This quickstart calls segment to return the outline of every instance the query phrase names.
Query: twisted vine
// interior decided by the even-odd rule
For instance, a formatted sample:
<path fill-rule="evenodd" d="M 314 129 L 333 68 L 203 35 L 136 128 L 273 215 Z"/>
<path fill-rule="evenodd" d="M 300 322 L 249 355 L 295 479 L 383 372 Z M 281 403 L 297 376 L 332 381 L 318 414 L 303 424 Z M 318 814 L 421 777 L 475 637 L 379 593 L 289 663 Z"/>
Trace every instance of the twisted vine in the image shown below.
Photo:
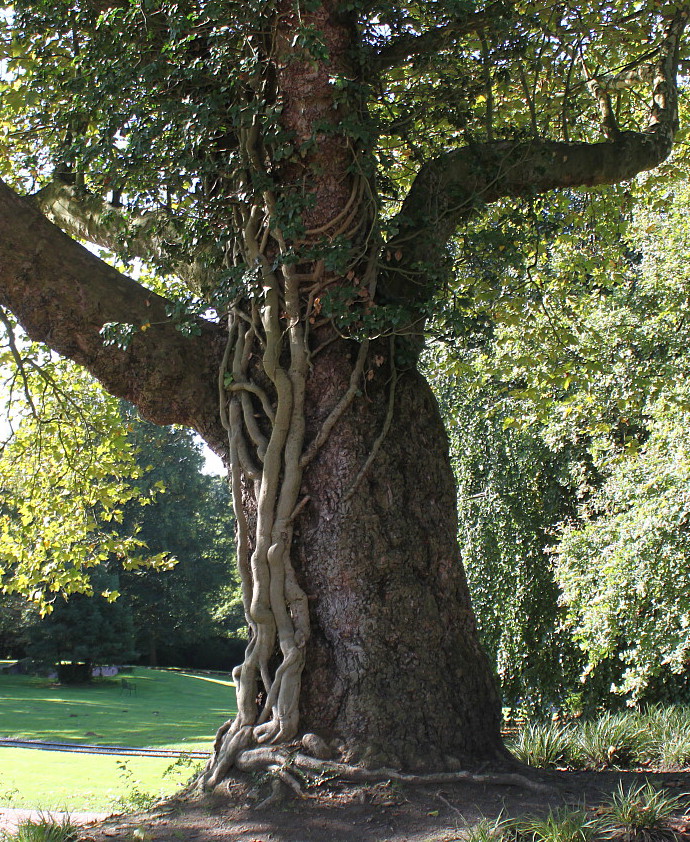
<path fill-rule="evenodd" d="M 214 788 L 237 762 L 241 753 L 252 746 L 284 744 L 294 738 L 298 731 L 301 678 L 310 628 L 307 598 L 298 583 L 290 557 L 294 520 L 308 500 L 299 498 L 303 473 L 357 395 L 370 343 L 363 341 L 347 389 L 309 445 L 305 448 L 305 394 L 308 371 L 316 351 L 309 352 L 309 315 L 318 291 L 338 279 L 324 277 L 322 260 L 308 273 L 301 273 L 285 258 L 289 249 L 278 225 L 275 195 L 268 189 L 250 205 L 235 209 L 236 229 L 241 232 L 229 251 L 233 260 L 257 271 L 257 288 L 253 297 L 235 302 L 228 315 L 228 339 L 218 379 L 222 423 L 228 434 L 230 483 L 237 527 L 237 559 L 244 609 L 250 637 L 243 663 L 234 670 L 238 715 L 223 725 L 216 736 L 214 754 L 206 770 L 204 782 L 208 788 Z M 353 237 L 362 225 L 363 180 L 355 176 L 349 201 L 331 222 L 304 233 L 307 238 L 344 236 Z M 257 118 L 241 136 L 248 171 L 264 172 L 265 155 Z M 279 666 L 272 668 L 276 651 L 280 656 Z M 253 511 L 251 524 L 246 511 Z"/>

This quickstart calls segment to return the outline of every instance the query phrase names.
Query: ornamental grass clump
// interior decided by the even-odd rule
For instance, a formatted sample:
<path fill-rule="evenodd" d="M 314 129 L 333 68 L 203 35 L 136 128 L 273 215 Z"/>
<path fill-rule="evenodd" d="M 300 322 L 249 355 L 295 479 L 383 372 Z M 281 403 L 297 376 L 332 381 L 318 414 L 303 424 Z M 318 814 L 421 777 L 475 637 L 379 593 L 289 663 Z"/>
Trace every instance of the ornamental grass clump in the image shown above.
<path fill-rule="evenodd" d="M 645 759 L 648 763 L 665 771 L 675 771 L 690 767 L 690 707 L 682 705 L 672 706 L 651 706 L 645 713 L 645 720 L 650 743 Z"/>
<path fill-rule="evenodd" d="M 570 762 L 574 767 L 598 770 L 609 768 L 621 768 L 639 763 L 649 753 L 653 740 L 640 714 L 630 712 L 620 713 L 606 713 L 595 720 L 581 722 L 573 732 L 570 750 Z"/>
<path fill-rule="evenodd" d="M 647 783 L 638 786 L 632 785 L 625 791 L 621 782 L 609 801 L 602 806 L 598 825 L 600 835 L 607 839 L 623 840 L 623 842 L 648 842 L 652 840 L 675 838 L 670 825 L 670 818 L 680 807 L 680 798 L 671 796 Z"/>
<path fill-rule="evenodd" d="M 516 829 L 515 822 L 509 819 L 504 819 L 499 816 L 496 820 L 491 820 L 483 817 L 476 825 L 469 827 L 463 835 L 463 842 L 514 842 L 516 835 Z"/>
<path fill-rule="evenodd" d="M 546 817 L 527 817 L 518 821 L 516 827 L 518 838 L 527 842 L 591 842 L 595 835 L 597 827 L 596 823 L 590 819 L 585 811 L 580 809 L 576 810 L 565 808 L 560 808 L 556 810 L 550 810 Z"/>
<path fill-rule="evenodd" d="M 508 748 L 517 760 L 525 764 L 542 768 L 554 768 L 565 763 L 569 755 L 572 733 L 570 728 L 551 722 L 531 722 L 519 730 L 515 738 L 508 743 Z"/>
<path fill-rule="evenodd" d="M 34 820 L 26 820 L 20 823 L 16 831 L 10 833 L 6 833 L 1 837 L 4 842 L 76 842 L 78 835 L 77 827 L 71 823 L 69 816 L 64 817 L 58 822 L 49 814 Z"/>

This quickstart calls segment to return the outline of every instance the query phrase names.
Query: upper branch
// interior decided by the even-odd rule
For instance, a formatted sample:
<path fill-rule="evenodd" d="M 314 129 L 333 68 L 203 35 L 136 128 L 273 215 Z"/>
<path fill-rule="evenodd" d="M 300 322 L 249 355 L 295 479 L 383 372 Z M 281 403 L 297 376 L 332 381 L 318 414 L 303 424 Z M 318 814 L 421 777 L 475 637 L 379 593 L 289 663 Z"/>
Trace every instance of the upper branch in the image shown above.
<path fill-rule="evenodd" d="M 483 12 L 470 13 L 442 26 L 431 29 L 421 34 L 407 33 L 397 37 L 381 48 L 371 59 L 371 67 L 376 72 L 382 72 L 405 62 L 414 57 L 422 55 L 430 55 L 447 46 L 460 36 L 485 29 L 495 23 L 496 19 L 505 9 L 505 3 L 501 1 L 490 4 Z"/>
<path fill-rule="evenodd" d="M 165 312 L 168 301 L 112 268 L 61 231 L 39 212 L 31 200 L 20 197 L 0 180 L 0 305 L 12 311 L 30 338 L 85 366 L 111 393 L 135 404 L 146 418 L 161 424 L 177 423 L 195 428 L 219 453 L 224 453 L 226 437 L 219 419 L 216 376 L 223 350 L 223 332 L 220 326 L 198 319 L 199 336 L 182 335 Z M 104 343 L 99 330 L 109 321 L 147 327 L 137 331 L 126 351 Z"/>
<path fill-rule="evenodd" d="M 688 18 L 688 10 L 679 10 L 670 23 L 653 72 L 653 97 L 649 124 L 644 131 L 625 131 L 604 142 L 562 142 L 540 139 L 525 141 L 501 141 L 470 146 L 450 151 L 425 163 L 417 174 L 397 218 L 397 233 L 387 245 L 388 253 L 396 256 L 384 283 L 384 290 L 395 298 L 420 301 L 428 297 L 429 289 L 417 280 L 416 264 L 432 267 L 438 264 L 445 245 L 460 225 L 485 204 L 507 197 L 529 196 L 555 189 L 618 183 L 657 166 L 670 154 L 678 121 L 676 76 L 678 61 L 678 44 Z"/>
<path fill-rule="evenodd" d="M 115 253 L 121 252 L 123 247 L 147 263 L 168 267 L 193 289 L 213 287 L 210 271 L 199 259 L 190 261 L 187 257 L 180 259 L 175 257 L 175 247 L 180 241 L 180 237 L 168 215 L 162 210 L 154 210 L 136 215 L 126 213 L 117 205 L 106 202 L 99 196 L 74 187 L 56 178 L 31 197 L 41 211 L 53 222 L 70 236 L 93 243 Z"/>

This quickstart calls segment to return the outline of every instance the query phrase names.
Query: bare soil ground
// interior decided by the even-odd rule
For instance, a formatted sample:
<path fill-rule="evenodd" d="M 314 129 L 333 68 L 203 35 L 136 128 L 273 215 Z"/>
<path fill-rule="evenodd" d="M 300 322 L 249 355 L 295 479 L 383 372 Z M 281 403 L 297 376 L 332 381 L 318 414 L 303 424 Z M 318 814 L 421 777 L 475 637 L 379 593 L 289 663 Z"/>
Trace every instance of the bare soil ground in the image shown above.
<path fill-rule="evenodd" d="M 331 784 L 320 787 L 307 799 L 301 800 L 292 795 L 266 809 L 256 810 L 259 792 L 247 782 L 231 782 L 223 793 L 184 796 L 159 803 L 150 811 L 113 817 L 84 829 L 81 838 L 85 842 L 142 841 L 147 842 L 179 842 L 186 839 L 195 842 L 225 842 L 451 842 L 462 838 L 467 829 L 483 818 L 511 817 L 545 814 L 549 809 L 564 805 L 594 807 L 614 791 L 621 780 L 625 786 L 647 780 L 672 795 L 687 795 L 685 813 L 690 814 L 690 772 L 659 773 L 639 772 L 572 772 L 532 773 L 532 778 L 552 786 L 551 792 L 544 794 L 512 786 L 492 786 L 463 783 L 439 786 L 400 785 L 387 782 L 374 785 Z M 690 815 L 681 815 L 675 823 L 675 835 L 679 842 L 690 842 Z"/>

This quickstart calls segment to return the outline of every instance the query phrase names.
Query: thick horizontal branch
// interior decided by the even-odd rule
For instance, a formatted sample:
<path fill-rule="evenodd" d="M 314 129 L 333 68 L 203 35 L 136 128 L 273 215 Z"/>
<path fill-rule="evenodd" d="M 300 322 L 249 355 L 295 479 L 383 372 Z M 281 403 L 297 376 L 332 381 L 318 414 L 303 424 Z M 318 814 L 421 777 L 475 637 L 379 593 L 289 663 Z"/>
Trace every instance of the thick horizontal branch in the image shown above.
<path fill-rule="evenodd" d="M 605 91 L 610 93 L 625 90 L 636 84 L 648 84 L 653 82 L 656 70 L 655 64 L 645 64 L 613 74 L 597 75 L 593 77 L 598 85 Z"/>
<path fill-rule="evenodd" d="M 446 244 L 461 224 L 483 206 L 503 198 L 535 195 L 560 188 L 592 187 L 625 181 L 657 166 L 670 154 L 677 125 L 677 92 L 675 80 L 679 41 L 689 13 L 681 9 L 670 22 L 652 74 L 653 85 L 649 124 L 647 130 L 621 132 L 606 142 L 570 143 L 542 139 L 485 143 L 453 150 L 425 163 L 417 174 L 396 221 L 397 233 L 387 245 L 390 267 L 381 285 L 385 293 L 398 300 L 423 301 L 431 294 L 428 285 L 419 282 L 421 268 L 427 276 L 442 261 Z"/>
<path fill-rule="evenodd" d="M 31 197 L 41 211 L 55 224 L 72 237 L 92 243 L 116 254 L 125 252 L 159 268 L 164 267 L 175 274 L 193 289 L 205 289 L 214 286 L 211 270 L 200 259 L 190 260 L 186 254 L 181 260 L 175 254 L 181 243 L 181 238 L 168 214 L 163 210 L 153 210 L 135 215 L 92 194 L 57 179 L 41 189 Z"/>
<path fill-rule="evenodd" d="M 404 276 L 418 264 L 436 266 L 447 243 L 461 223 L 486 204 L 505 197 L 531 196 L 559 188 L 573 188 L 618 183 L 656 166 L 669 154 L 668 144 L 652 134 L 624 133 L 617 140 L 592 144 L 549 141 L 501 142 L 452 151 L 425 164 L 417 176 L 398 218 L 398 233 L 387 247 L 393 264 L 384 289 L 396 298 L 425 296 L 424 288 L 411 289 Z"/>
<path fill-rule="evenodd" d="M 224 344 L 223 328 L 199 318 L 199 335 L 183 335 L 166 314 L 167 301 L 109 266 L 48 221 L 29 199 L 21 198 L 0 180 L 0 306 L 12 311 L 30 338 L 87 368 L 111 393 L 135 404 L 146 418 L 161 424 L 175 423 L 195 428 L 217 452 L 224 453 L 226 437 L 219 419 L 216 379 Z M 127 350 L 104 344 L 99 330 L 110 321 L 146 327 L 136 331 Z"/>
<path fill-rule="evenodd" d="M 409 33 L 396 37 L 380 49 L 370 61 L 373 71 L 381 72 L 390 69 L 418 56 L 431 55 L 448 46 L 461 36 L 479 31 L 495 24 L 497 17 L 505 12 L 506 6 L 505 2 L 496 2 L 488 6 L 484 11 L 471 13 L 445 25 L 428 30 L 420 34 Z"/>

